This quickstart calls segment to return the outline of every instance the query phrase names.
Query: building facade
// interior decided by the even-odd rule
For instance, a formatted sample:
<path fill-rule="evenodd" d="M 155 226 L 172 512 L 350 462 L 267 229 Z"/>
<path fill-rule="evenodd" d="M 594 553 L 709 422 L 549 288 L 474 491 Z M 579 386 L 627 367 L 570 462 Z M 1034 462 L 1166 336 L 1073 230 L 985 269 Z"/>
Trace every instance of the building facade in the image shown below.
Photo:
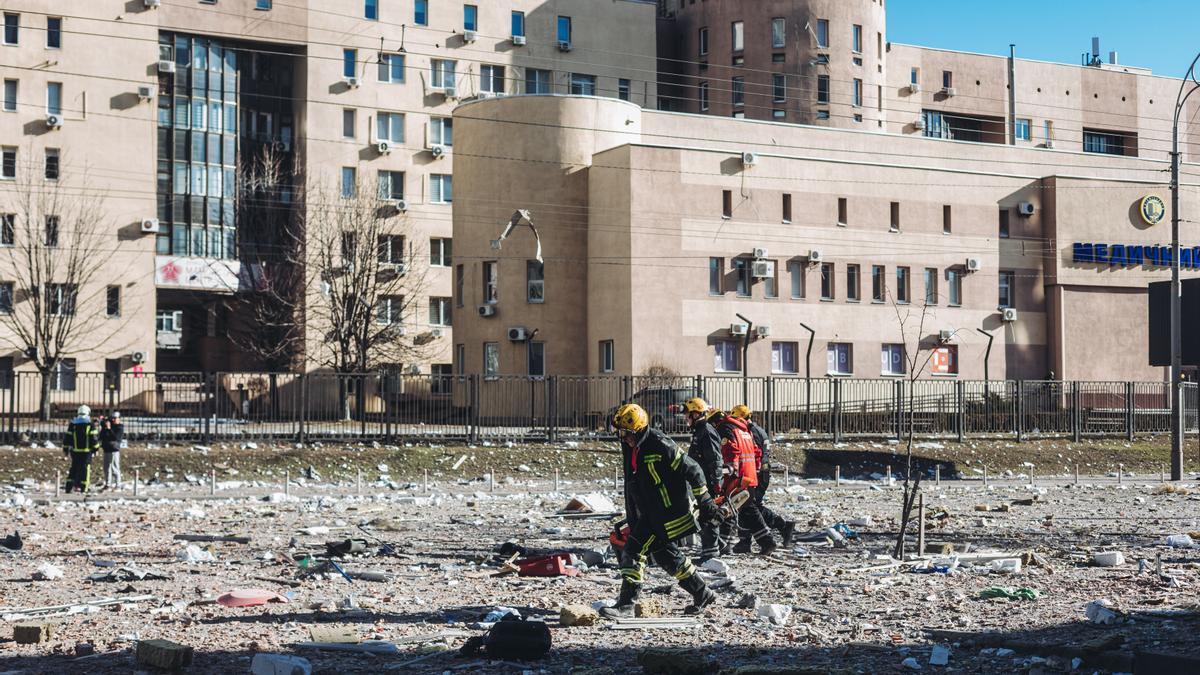
<path fill-rule="evenodd" d="M 627 0 L 602 4 L 579 0 L 466 3 L 441 0 L 101 0 L 83 3 L 13 0 L 0 3 L 6 26 L 0 56 L 5 91 L 0 126 L 5 168 L 0 187 L 13 197 L 24 184 L 51 181 L 62 194 L 93 207 L 104 230 L 92 260 L 103 270 L 76 293 L 71 309 L 88 340 L 64 355 L 64 367 L 77 372 L 261 370 L 263 361 L 232 336 L 256 328 L 239 304 L 286 255 L 288 224 L 307 216 L 300 193 L 317 185 L 343 193 L 348 185 L 369 186 L 395 207 L 389 244 L 427 280 L 403 316 L 381 311 L 379 320 L 400 323 L 406 335 L 429 345 L 420 362 L 387 365 L 413 372 L 448 374 L 451 368 L 452 268 L 455 252 L 451 226 L 456 150 L 452 111 L 462 101 L 519 94 L 575 94 L 625 99 L 641 107 L 656 100 L 654 2 Z M 268 154 L 289 177 L 252 199 L 242 199 L 245 177 Z M 8 339 L 4 368 L 31 368 L 9 325 L 0 324 Z M 305 325 L 303 364 L 313 369 L 324 330 Z M 17 215 L 12 199 L 0 212 Z"/>

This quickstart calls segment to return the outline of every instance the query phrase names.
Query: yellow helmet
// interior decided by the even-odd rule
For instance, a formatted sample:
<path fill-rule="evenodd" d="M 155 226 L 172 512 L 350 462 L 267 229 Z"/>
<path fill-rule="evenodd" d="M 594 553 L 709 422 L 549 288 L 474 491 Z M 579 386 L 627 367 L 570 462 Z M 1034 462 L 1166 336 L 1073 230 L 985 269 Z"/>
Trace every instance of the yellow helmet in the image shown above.
<path fill-rule="evenodd" d="M 696 412 L 701 413 L 705 413 L 709 411 L 709 406 L 703 398 L 699 397 L 694 397 L 689 399 L 685 403 L 685 413 L 691 413 Z"/>
<path fill-rule="evenodd" d="M 731 409 L 729 413 L 730 416 L 741 419 L 750 419 L 752 415 L 751 409 L 746 404 L 738 404 Z"/>
<path fill-rule="evenodd" d="M 640 432 L 648 426 L 649 420 L 647 413 L 640 405 L 634 404 L 625 404 L 618 409 L 613 417 L 613 425 L 619 430 L 636 432 Z"/>

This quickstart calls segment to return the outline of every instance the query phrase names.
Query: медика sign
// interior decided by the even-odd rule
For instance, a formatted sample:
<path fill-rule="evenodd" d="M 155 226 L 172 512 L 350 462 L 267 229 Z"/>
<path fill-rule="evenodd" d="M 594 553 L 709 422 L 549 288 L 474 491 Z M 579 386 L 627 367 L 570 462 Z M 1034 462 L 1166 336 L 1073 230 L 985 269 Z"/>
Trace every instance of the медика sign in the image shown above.
<path fill-rule="evenodd" d="M 1168 267 L 1172 265 L 1173 259 L 1171 246 L 1153 245 L 1132 245 L 1097 243 L 1074 243 L 1072 261 L 1076 263 L 1093 263 L 1127 267 L 1132 266 Z M 1200 246 L 1180 248 L 1180 267 L 1190 269 L 1200 269 Z"/>

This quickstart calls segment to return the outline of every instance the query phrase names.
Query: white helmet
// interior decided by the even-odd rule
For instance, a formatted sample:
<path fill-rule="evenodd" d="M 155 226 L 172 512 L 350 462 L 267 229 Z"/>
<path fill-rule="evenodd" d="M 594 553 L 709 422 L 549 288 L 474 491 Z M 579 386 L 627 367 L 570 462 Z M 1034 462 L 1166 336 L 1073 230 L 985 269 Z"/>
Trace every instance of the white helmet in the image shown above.
<path fill-rule="evenodd" d="M 90 407 L 86 405 L 81 405 L 77 410 L 77 416 L 82 417 L 90 417 L 91 413 Z"/>

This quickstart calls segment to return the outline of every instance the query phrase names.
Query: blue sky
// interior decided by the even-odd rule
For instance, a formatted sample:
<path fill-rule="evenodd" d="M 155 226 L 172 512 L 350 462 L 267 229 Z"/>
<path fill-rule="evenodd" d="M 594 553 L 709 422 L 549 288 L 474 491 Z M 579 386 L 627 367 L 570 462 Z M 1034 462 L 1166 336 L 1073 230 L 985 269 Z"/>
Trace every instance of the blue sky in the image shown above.
<path fill-rule="evenodd" d="M 1018 57 L 1079 65 L 1082 52 L 1090 51 L 1091 37 L 1100 36 L 1102 56 L 1107 61 L 1109 50 L 1117 50 L 1122 64 L 1151 68 L 1155 74 L 1182 77 L 1191 61 L 1200 50 L 1200 0 L 891 0 L 887 3 L 888 39 L 894 42 L 980 53 L 1007 55 L 1009 43 L 1016 43 Z"/>

